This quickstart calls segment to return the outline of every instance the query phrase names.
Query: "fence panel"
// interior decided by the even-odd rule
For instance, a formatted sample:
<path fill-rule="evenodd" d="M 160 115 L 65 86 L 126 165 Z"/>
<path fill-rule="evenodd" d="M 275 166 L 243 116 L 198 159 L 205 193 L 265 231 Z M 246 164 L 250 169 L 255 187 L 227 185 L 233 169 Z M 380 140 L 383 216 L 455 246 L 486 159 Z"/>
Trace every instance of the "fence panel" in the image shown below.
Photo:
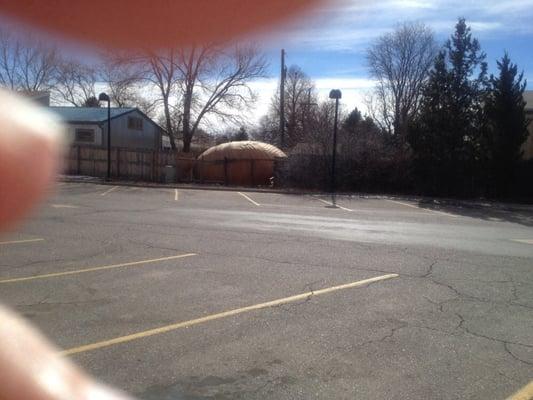
<path fill-rule="evenodd" d="M 169 165 L 178 169 L 177 174 L 179 180 L 185 179 L 192 180 L 192 167 L 194 163 L 194 159 L 192 155 L 169 151 L 157 151 L 140 149 L 112 148 L 111 155 L 111 177 L 127 180 L 137 180 L 158 182 L 163 180 L 164 167 Z M 104 177 L 107 173 L 107 149 L 88 146 L 71 146 L 67 152 L 64 162 L 64 173 L 71 175 L 82 175 L 98 177 Z"/>
<path fill-rule="evenodd" d="M 170 151 L 139 150 L 124 148 L 112 148 L 111 155 L 111 178 L 157 182 L 166 182 L 165 172 L 167 165 L 175 168 L 175 181 L 180 182 L 195 182 L 251 186 L 260 185 L 264 186 L 269 185 L 273 174 L 274 160 L 252 159 L 229 159 L 213 161 L 196 160 L 192 154 Z M 107 173 L 107 149 L 87 146 L 72 146 L 67 153 L 64 165 L 65 174 L 105 177 Z"/>

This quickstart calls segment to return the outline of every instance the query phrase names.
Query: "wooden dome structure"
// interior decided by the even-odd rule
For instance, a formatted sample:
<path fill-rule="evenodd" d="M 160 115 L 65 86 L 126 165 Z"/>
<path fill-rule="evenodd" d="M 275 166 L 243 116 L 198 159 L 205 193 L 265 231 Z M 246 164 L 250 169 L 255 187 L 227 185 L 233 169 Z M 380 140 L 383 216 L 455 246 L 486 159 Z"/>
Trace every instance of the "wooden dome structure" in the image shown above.
<path fill-rule="evenodd" d="M 257 141 L 236 141 L 213 146 L 198 156 L 196 173 L 198 180 L 206 182 L 216 182 L 234 185 L 248 186 L 265 185 L 269 184 L 274 171 L 274 164 L 276 160 L 286 157 L 285 153 L 273 145 Z"/>

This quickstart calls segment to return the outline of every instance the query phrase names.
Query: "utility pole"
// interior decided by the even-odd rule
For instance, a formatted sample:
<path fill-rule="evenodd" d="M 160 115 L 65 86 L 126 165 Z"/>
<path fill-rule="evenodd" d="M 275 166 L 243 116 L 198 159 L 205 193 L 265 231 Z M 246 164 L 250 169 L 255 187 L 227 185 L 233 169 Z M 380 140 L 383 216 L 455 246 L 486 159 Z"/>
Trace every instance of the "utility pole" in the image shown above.
<path fill-rule="evenodd" d="M 280 145 L 281 149 L 285 149 L 285 140 L 284 136 L 285 126 L 285 111 L 284 95 L 286 74 L 285 59 L 285 51 L 283 48 L 281 51 L 281 67 L 280 90 L 280 124 L 279 128 L 280 132 Z"/>

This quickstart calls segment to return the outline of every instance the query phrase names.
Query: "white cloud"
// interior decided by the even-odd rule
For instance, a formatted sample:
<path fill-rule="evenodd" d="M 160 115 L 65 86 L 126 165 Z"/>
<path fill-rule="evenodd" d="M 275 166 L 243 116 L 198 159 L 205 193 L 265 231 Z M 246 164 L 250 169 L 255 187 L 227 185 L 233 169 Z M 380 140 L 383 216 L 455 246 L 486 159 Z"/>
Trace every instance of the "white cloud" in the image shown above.
<path fill-rule="evenodd" d="M 459 16 L 465 17 L 477 36 L 482 37 L 488 34 L 496 33 L 504 35 L 529 33 L 533 31 L 531 21 L 533 17 L 533 0 L 486 0 L 482 2 L 458 0 L 388 0 L 372 2 L 365 2 L 356 0 L 333 3 L 317 12 L 315 17 L 300 21 L 279 35 L 278 39 L 295 47 L 303 48 L 313 51 L 323 50 L 334 51 L 358 52 L 367 46 L 371 40 L 392 29 L 398 23 L 415 20 L 427 23 L 442 38 L 450 35 Z"/>
<path fill-rule="evenodd" d="M 328 89 L 355 90 L 365 90 L 370 88 L 374 86 L 375 83 L 376 82 L 370 79 L 360 78 L 319 78 L 314 80 L 318 89 Z"/>
<path fill-rule="evenodd" d="M 328 101 L 330 89 L 340 89 L 342 92 L 342 98 L 341 102 L 346 109 L 350 110 L 356 107 L 364 113 L 366 110 L 364 103 L 364 99 L 367 93 L 374 85 L 374 81 L 362 78 L 335 78 L 320 78 L 314 79 L 320 101 Z M 272 78 L 268 79 L 261 79 L 250 83 L 250 87 L 258 93 L 258 101 L 251 114 L 250 122 L 257 123 L 261 117 L 268 112 L 272 98 L 276 91 L 279 83 L 278 78 Z"/>

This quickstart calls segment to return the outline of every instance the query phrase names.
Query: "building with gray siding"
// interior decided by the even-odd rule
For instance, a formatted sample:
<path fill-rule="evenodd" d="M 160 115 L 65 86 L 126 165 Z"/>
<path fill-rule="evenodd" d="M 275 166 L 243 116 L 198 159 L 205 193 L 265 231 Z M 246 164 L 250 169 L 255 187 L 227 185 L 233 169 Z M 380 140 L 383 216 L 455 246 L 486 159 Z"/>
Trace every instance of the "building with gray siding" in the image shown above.
<path fill-rule="evenodd" d="M 148 150 L 159 150 L 162 146 L 164 131 L 161 127 L 137 108 L 124 108 L 112 107 L 111 112 L 111 147 Z M 107 108 L 89 107 L 59 107 L 51 106 L 50 111 L 56 114 L 67 124 L 69 141 L 73 145 L 93 146 L 107 148 L 107 122 L 108 118 Z"/>

